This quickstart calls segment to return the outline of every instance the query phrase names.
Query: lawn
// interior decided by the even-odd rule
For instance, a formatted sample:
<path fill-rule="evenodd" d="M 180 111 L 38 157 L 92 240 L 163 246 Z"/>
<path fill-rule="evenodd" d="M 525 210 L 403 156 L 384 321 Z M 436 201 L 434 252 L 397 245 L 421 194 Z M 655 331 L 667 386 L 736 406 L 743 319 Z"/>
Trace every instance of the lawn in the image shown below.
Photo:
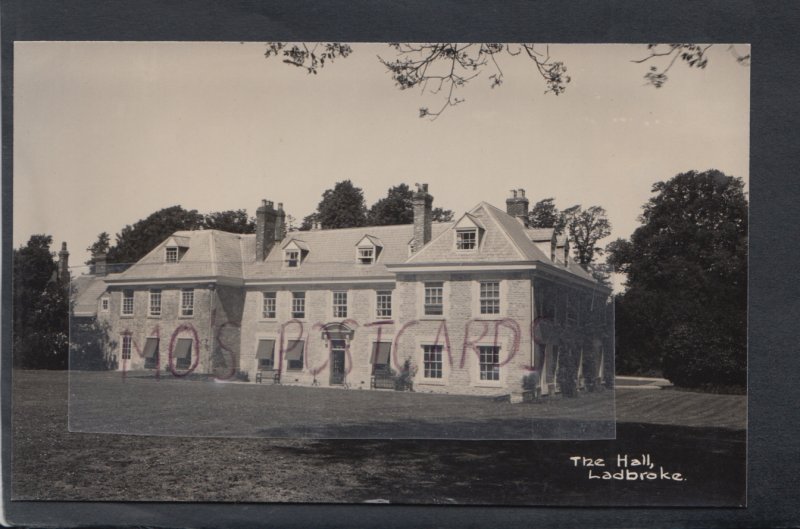
<path fill-rule="evenodd" d="M 360 502 L 379 499 L 395 503 L 456 503 L 554 505 L 692 505 L 735 506 L 744 504 L 746 442 L 743 428 L 746 397 L 662 391 L 627 390 L 617 392 L 617 440 L 562 441 L 360 440 L 176 437 L 70 433 L 67 429 L 67 378 L 64 372 L 18 372 L 13 373 L 13 457 L 12 496 L 16 499 L 102 500 L 115 501 Z M 612 458 L 617 452 L 634 454 L 648 452 L 654 460 L 688 476 L 686 482 L 613 483 L 590 481 L 569 462 L 576 455 Z M 222 423 L 232 430 L 249 428 L 237 417 L 240 410 L 222 405 L 214 411 L 229 416 L 222 422 L 198 404 L 186 423 L 208 423 L 216 431 Z M 522 406 L 560 414 L 567 410 L 554 401 L 551 410 L 546 406 L 488 402 L 499 413 L 515 414 Z M 189 383 L 181 386 L 193 400 L 194 386 L 217 390 L 218 386 Z M 424 411 L 414 402 L 418 411 L 434 423 L 439 403 Z M 327 390 L 332 402 L 358 391 Z M 120 409 L 121 393 L 109 390 L 105 396 Z M 158 392 L 146 384 L 148 399 L 158 402 Z M 267 387 L 245 386 L 235 391 L 262 392 Z M 569 407 L 590 399 L 561 399 Z M 250 424 L 250 431 L 265 428 L 262 424 Z M 429 394 L 410 397 L 440 400 Z"/>
<path fill-rule="evenodd" d="M 545 399 L 535 404 L 512 404 L 485 397 L 388 391 L 346 390 L 333 388 L 224 383 L 164 377 L 158 380 L 148 376 L 129 376 L 123 380 L 118 373 L 70 373 L 70 430 L 83 432 L 151 434 L 193 436 L 321 438 L 558 439 L 586 439 L 611 438 L 615 437 L 613 392 L 582 393 L 578 398 Z"/>

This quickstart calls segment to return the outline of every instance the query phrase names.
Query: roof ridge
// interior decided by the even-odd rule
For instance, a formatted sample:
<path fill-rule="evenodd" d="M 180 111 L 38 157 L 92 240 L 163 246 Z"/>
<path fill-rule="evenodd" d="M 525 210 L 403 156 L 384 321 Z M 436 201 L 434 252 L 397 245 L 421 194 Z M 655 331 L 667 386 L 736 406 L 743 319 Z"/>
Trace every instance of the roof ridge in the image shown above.
<path fill-rule="evenodd" d="M 211 276 L 217 276 L 216 251 L 216 247 L 214 237 L 216 230 L 209 230 L 209 251 L 211 270 Z"/>

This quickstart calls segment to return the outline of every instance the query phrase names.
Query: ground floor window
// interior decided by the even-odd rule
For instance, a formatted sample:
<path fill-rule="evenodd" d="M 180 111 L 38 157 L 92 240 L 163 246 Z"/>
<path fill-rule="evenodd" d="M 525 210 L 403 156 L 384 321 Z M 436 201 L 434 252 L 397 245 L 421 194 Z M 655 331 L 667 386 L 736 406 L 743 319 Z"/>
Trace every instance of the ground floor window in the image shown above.
<path fill-rule="evenodd" d="M 123 360 L 130 360 L 131 358 L 132 337 L 128 334 L 122 336 L 121 356 Z"/>
<path fill-rule="evenodd" d="M 286 353 L 287 363 L 287 370 L 294 371 L 298 371 L 303 369 L 304 340 L 289 340 L 287 346 Z"/>
<path fill-rule="evenodd" d="M 260 370 L 274 370 L 274 348 L 275 340 L 271 339 L 261 339 L 258 343 L 256 357 L 258 361 L 258 366 Z"/>
<path fill-rule="evenodd" d="M 500 348 L 497 346 L 478 346 L 479 354 L 480 380 L 484 380 L 499 381 L 500 366 L 499 365 L 499 354 Z"/>
<path fill-rule="evenodd" d="M 182 338 L 177 340 L 173 357 L 175 360 L 175 367 L 179 369 L 187 369 L 191 366 L 192 360 L 192 348 L 193 340 L 191 339 Z"/>
<path fill-rule="evenodd" d="M 372 357 L 373 374 L 389 374 L 390 368 L 390 359 L 392 342 L 373 342 Z"/>
<path fill-rule="evenodd" d="M 150 337 L 146 339 L 144 352 L 145 362 L 145 369 L 154 369 L 158 367 L 159 361 L 159 339 L 155 337 Z"/>
<path fill-rule="evenodd" d="M 423 374 L 424 378 L 435 379 L 441 379 L 443 375 L 443 345 L 423 345 Z"/>

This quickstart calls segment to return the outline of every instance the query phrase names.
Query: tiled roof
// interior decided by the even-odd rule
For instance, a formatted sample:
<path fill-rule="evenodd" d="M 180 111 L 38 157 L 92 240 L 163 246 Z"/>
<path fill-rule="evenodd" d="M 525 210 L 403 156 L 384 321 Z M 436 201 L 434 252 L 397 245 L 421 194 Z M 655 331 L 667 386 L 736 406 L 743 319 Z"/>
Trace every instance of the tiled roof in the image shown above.
<path fill-rule="evenodd" d="M 286 239 L 294 237 L 302 240 L 309 249 L 300 266 L 296 268 L 285 268 L 282 245 L 275 244 L 264 261 L 255 261 L 255 235 L 248 235 L 244 241 L 244 254 L 252 257 L 246 260 L 244 266 L 244 276 L 246 280 L 336 279 L 351 279 L 388 278 L 394 275 L 386 269 L 386 264 L 399 264 L 405 262 L 409 255 L 408 240 L 413 236 L 413 224 L 403 225 L 379 226 L 298 232 L 291 232 Z M 366 236 L 376 238 L 382 247 L 376 262 L 371 265 L 361 265 L 356 262 L 356 244 Z M 434 238 L 449 228 L 453 223 L 432 223 L 432 233 Z"/>
<path fill-rule="evenodd" d="M 187 242 L 187 250 L 178 263 L 165 263 L 164 241 L 124 273 L 116 275 L 119 280 L 154 280 L 223 277 L 249 281 L 392 279 L 394 274 L 386 265 L 455 263 L 530 262 L 537 261 L 554 265 L 584 279 L 593 280 L 576 262 L 566 267 L 562 261 L 551 262 L 548 248 L 541 245 L 552 237 L 553 229 L 528 229 L 516 218 L 483 201 L 465 215 L 480 228 L 481 241 L 476 251 L 455 250 L 454 222 L 432 224 L 432 239 L 411 257 L 408 242 L 413 236 L 413 224 L 290 232 L 284 241 L 275 243 L 264 261 L 256 260 L 255 234 L 239 235 L 216 230 L 184 231 L 176 232 L 170 239 L 184 238 Z M 355 246 L 366 238 L 381 248 L 375 263 L 368 265 L 359 264 Z M 287 267 L 284 263 L 284 248 L 293 242 L 304 251 L 300 267 Z M 562 235 L 558 240 L 562 246 L 565 239 Z"/>
<path fill-rule="evenodd" d="M 550 241 L 554 232 L 554 228 L 528 228 L 525 230 L 529 239 L 533 241 Z"/>
<path fill-rule="evenodd" d="M 198 230 L 196 231 L 179 231 L 172 235 L 176 238 L 181 237 L 187 239 L 187 250 L 177 263 L 166 263 L 164 249 L 169 239 L 163 242 L 125 271 L 117 275 L 115 279 L 121 280 L 155 279 L 175 279 L 205 277 L 219 277 L 242 278 L 242 251 L 240 241 L 243 235 L 214 230 Z"/>
<path fill-rule="evenodd" d="M 73 279 L 71 283 L 72 291 L 72 295 L 74 300 L 73 313 L 76 316 L 94 316 L 97 312 L 99 298 L 106 290 L 106 283 L 103 277 L 91 275 L 82 275 Z"/>

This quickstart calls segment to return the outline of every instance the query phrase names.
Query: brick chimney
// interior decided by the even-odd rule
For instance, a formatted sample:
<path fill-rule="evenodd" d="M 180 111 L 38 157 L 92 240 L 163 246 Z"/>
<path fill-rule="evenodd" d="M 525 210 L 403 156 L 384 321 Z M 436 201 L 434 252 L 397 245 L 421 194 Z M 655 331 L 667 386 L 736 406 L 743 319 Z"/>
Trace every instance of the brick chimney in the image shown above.
<path fill-rule="evenodd" d="M 526 198 L 524 189 L 520 188 L 520 189 L 511 190 L 511 196 L 506 199 L 507 214 L 516 218 L 527 227 L 528 225 L 529 200 Z"/>
<path fill-rule="evenodd" d="M 278 228 L 277 223 L 278 212 L 273 208 L 273 202 L 263 199 L 261 205 L 256 212 L 256 261 L 263 261 L 267 256 L 274 245 Z"/>
<path fill-rule="evenodd" d="M 276 219 L 275 232 L 275 236 L 274 240 L 277 242 L 283 240 L 286 235 L 286 216 L 285 212 L 283 208 L 283 203 L 278 203 L 277 206 Z"/>
<path fill-rule="evenodd" d="M 412 199 L 413 211 L 413 235 L 411 252 L 415 253 L 423 246 L 431 240 L 432 232 L 432 208 L 433 196 L 428 193 L 428 183 L 424 184 L 416 184 L 417 190 L 413 195 Z"/>
<path fill-rule="evenodd" d="M 59 259 L 58 262 L 58 278 L 61 283 L 65 285 L 69 284 L 70 278 L 69 267 L 68 263 L 69 255 L 66 242 L 62 242 L 61 250 L 58 254 Z"/>
<path fill-rule="evenodd" d="M 92 257 L 94 261 L 94 274 L 97 276 L 103 276 L 107 275 L 108 271 L 107 264 L 107 254 L 104 252 L 96 252 L 98 253 L 93 253 Z"/>

